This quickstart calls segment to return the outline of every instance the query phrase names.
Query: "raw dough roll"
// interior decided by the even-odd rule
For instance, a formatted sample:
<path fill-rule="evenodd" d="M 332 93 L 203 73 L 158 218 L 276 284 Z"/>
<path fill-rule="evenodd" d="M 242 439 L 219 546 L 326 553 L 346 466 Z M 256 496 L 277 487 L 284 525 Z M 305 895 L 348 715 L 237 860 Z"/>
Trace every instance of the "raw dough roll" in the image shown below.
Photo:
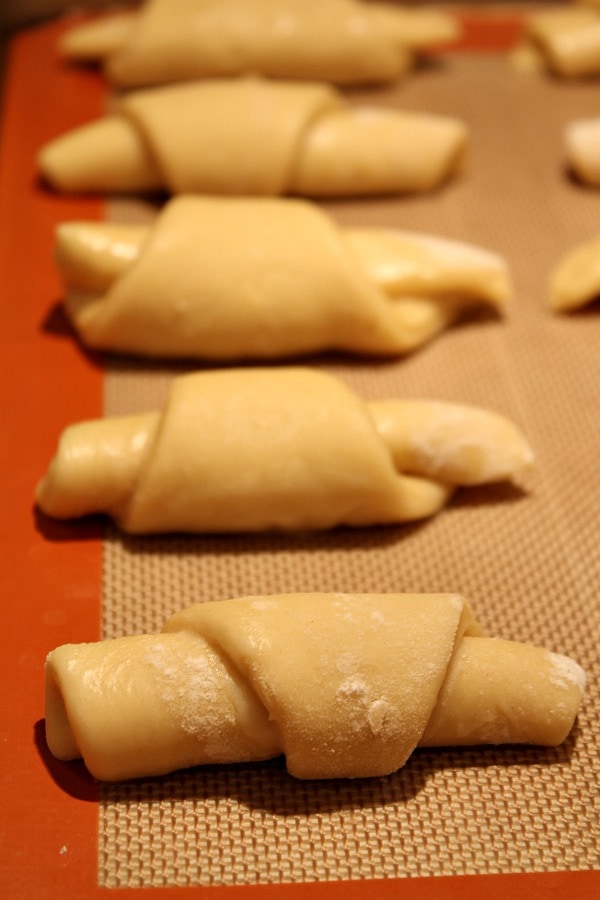
<path fill-rule="evenodd" d="M 38 486 L 37 499 L 41 510 L 51 517 L 70 518 L 97 512 L 109 513 L 126 532 L 238 532 L 274 529 L 324 529 L 342 524 L 355 526 L 406 521 L 430 516 L 444 505 L 456 485 L 474 485 L 510 478 L 532 462 L 531 450 L 518 430 L 504 418 L 487 410 L 432 401 L 387 400 L 365 403 L 336 378 L 306 367 L 240 369 L 188 374 L 173 380 L 164 411 L 80 423 L 65 429 L 47 475 Z"/>
<path fill-rule="evenodd" d="M 565 132 L 566 163 L 579 181 L 592 187 L 600 187 L 600 117 L 573 120 L 567 126 Z"/>
<path fill-rule="evenodd" d="M 503 258 L 473 246 L 414 233 L 380 229 L 341 229 L 319 207 L 302 200 L 205 198 L 181 195 L 167 204 L 152 228 L 117 226 L 100 223 L 63 223 L 57 233 L 57 261 L 67 288 L 66 310 L 83 343 L 95 348 L 132 354 L 225 360 L 278 357 L 334 349 L 360 353 L 397 354 L 414 350 L 457 318 L 465 308 L 481 303 L 500 308 L 510 292 L 507 268 Z"/>
<path fill-rule="evenodd" d="M 560 259 L 552 274 L 550 281 L 550 306 L 557 312 L 570 312 L 596 300 L 600 297 L 600 238 L 597 237 L 573 248 Z"/>
<path fill-rule="evenodd" d="M 62 761 L 81 757 L 96 779 L 115 780 L 157 775 L 193 765 L 264 760 L 284 753 L 289 773 L 300 778 L 346 778 L 384 776 L 399 769 L 417 746 L 523 743 L 556 746 L 568 736 L 581 703 L 585 680 L 583 670 L 571 659 L 534 646 L 484 637 L 463 597 L 452 594 L 328 594 L 320 593 L 250 597 L 197 604 L 170 618 L 161 634 L 126 637 L 98 643 L 60 646 L 47 656 L 46 731 L 50 751 Z"/>
<path fill-rule="evenodd" d="M 276 82 L 249 78 L 198 82 L 134 92 L 120 100 L 115 114 L 83 126 L 46 144 L 39 156 L 39 169 L 51 186 L 65 192 L 131 192 L 166 190 L 172 193 L 206 193 L 236 195 L 268 195 L 291 194 L 318 196 L 366 195 L 428 191 L 438 186 L 459 170 L 467 141 L 467 129 L 461 121 L 450 117 L 380 108 L 347 106 L 334 88 L 323 84 Z"/>
<path fill-rule="evenodd" d="M 70 58 L 101 61 L 110 80 L 121 87 L 137 87 L 209 77 L 255 74 L 278 78 L 331 81 L 339 84 L 394 81 L 410 67 L 416 53 L 430 45 L 456 39 L 461 31 L 455 17 L 440 10 L 422 10 L 348 0 L 246 0 L 150 0 L 138 12 L 109 15 L 69 31 L 61 43 L 61 51 Z"/>
<path fill-rule="evenodd" d="M 588 6 L 575 4 L 567 5 L 561 8 L 537 11 L 528 15 L 525 20 L 524 40 L 518 50 L 523 65 L 526 61 L 531 68 L 546 68 L 555 75 L 567 78 L 583 78 L 600 74 L 600 13 Z"/>

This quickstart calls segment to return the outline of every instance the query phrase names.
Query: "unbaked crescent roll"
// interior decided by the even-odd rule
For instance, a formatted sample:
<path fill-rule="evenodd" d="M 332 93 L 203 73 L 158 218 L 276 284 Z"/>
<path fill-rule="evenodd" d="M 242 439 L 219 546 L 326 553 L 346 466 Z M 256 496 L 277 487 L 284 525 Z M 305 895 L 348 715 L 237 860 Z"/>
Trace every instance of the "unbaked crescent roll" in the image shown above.
<path fill-rule="evenodd" d="M 304 200 L 205 198 L 179 195 L 164 208 L 151 228 L 95 223 L 64 223 L 58 227 L 56 258 L 67 288 L 66 310 L 83 343 L 95 348 L 132 354 L 226 360 L 278 357 L 334 349 L 361 353 L 396 354 L 414 350 L 457 318 L 466 307 L 483 304 L 501 308 L 509 292 L 508 270 L 502 258 L 474 246 L 410 232 L 380 229 L 342 229 L 318 207 Z"/>
<path fill-rule="evenodd" d="M 150 0 L 138 11 L 113 14 L 69 30 L 61 43 L 62 54 L 73 59 L 100 61 L 111 82 L 122 87 L 137 87 L 202 78 L 259 74 L 273 78 L 332 81 L 341 84 L 386 82 L 399 78 L 409 69 L 417 52 L 433 44 L 455 40 L 461 33 L 456 17 L 441 10 L 409 9 L 381 3 L 366 3 L 355 0 L 241 0 Z"/>
<path fill-rule="evenodd" d="M 565 129 L 565 140 L 566 162 L 571 171 L 582 183 L 592 187 L 600 187 L 600 116 L 591 118 L 577 119 L 570 122 Z"/>
<path fill-rule="evenodd" d="M 567 78 L 582 78 L 600 74 L 600 12 L 582 4 L 566 4 L 565 6 L 533 12 L 526 16 L 523 45 L 518 49 L 522 60 L 526 58 L 524 54 L 528 54 L 531 67 L 548 69 L 555 75 Z"/>
<path fill-rule="evenodd" d="M 451 117 L 383 108 L 348 106 L 332 86 L 313 83 L 271 82 L 255 78 L 223 80 L 218 79 L 133 92 L 121 99 L 114 114 L 81 127 L 54 140 L 41 149 L 38 162 L 41 173 L 51 186 L 64 192 L 142 192 L 162 189 L 172 193 L 202 193 L 236 195 L 270 195 L 291 194 L 317 196 L 369 195 L 427 191 L 437 187 L 460 169 L 468 138 L 465 123 Z"/>
<path fill-rule="evenodd" d="M 284 754 L 289 773 L 303 779 L 386 776 L 402 767 L 416 747 L 516 743 L 556 746 L 568 736 L 581 703 L 586 676 L 574 660 L 535 646 L 484 637 L 463 597 L 453 594 L 302 594 L 239 598 L 198 604 L 171 617 L 161 634 L 126 637 L 96 643 L 60 646 L 47 656 L 46 735 L 51 752 L 63 761 L 82 757 L 90 772 L 100 780 L 118 780 L 162 774 L 193 765 L 256 761 Z"/>
<path fill-rule="evenodd" d="M 89 421 L 66 428 L 47 474 L 36 490 L 39 507 L 46 514 L 63 520 L 101 511 L 112 516 L 124 531 L 135 533 L 180 532 L 241 532 L 274 529 L 324 529 L 342 525 L 360 526 L 408 521 L 432 515 L 446 503 L 456 485 L 475 485 L 510 478 L 532 463 L 532 452 L 522 435 L 506 418 L 482 409 L 432 401 L 387 400 L 365 403 L 335 377 L 306 367 L 236 369 L 187 374 L 174 379 L 163 411 Z"/>
<path fill-rule="evenodd" d="M 568 312 L 579 309 L 597 299 L 600 295 L 600 238 L 596 237 L 592 240 L 579 245 L 572 249 L 560 259 L 552 273 L 550 284 L 550 302 L 551 308 L 558 312 Z"/>

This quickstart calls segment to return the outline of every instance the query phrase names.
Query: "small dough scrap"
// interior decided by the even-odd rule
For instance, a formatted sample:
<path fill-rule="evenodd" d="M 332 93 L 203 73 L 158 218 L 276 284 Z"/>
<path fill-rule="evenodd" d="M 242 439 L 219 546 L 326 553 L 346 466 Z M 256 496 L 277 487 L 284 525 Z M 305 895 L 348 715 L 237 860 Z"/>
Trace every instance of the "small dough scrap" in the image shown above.
<path fill-rule="evenodd" d="M 600 117 L 577 119 L 570 122 L 565 131 L 565 144 L 567 165 L 580 182 L 592 187 L 600 187 Z"/>
<path fill-rule="evenodd" d="M 110 81 L 121 87 L 139 87 L 211 77 L 226 77 L 258 74 L 272 78 L 328 81 L 343 84 L 390 82 L 403 76 L 412 65 L 416 55 L 426 47 L 455 40 L 461 35 L 457 18 L 442 10 L 399 7 L 394 4 L 341 0 L 240 0 L 147 0 L 139 11 L 110 14 L 69 30 L 60 44 L 61 51 L 68 58 L 101 62 Z"/>
<path fill-rule="evenodd" d="M 125 637 L 96 643 L 60 646 L 48 655 L 46 665 L 46 737 L 51 752 L 63 761 L 82 757 L 91 774 L 101 780 L 118 780 L 159 775 L 194 765 L 256 761 L 284 754 L 289 773 L 303 779 L 375 777 L 389 775 L 403 766 L 416 747 L 516 743 L 556 746 L 567 738 L 580 707 L 585 683 L 584 671 L 571 659 L 531 645 L 485 637 L 464 598 L 455 594 L 351 594 L 300 593 L 248 597 L 197 604 L 171 617 L 160 634 Z"/>
<path fill-rule="evenodd" d="M 568 312 L 579 309 L 600 297 L 600 238 L 596 237 L 592 240 L 577 246 L 560 259 L 552 274 L 550 284 L 550 304 L 552 309 L 558 312 Z"/>
<path fill-rule="evenodd" d="M 567 78 L 582 78 L 600 75 L 600 12 L 583 4 L 569 4 L 555 8 L 536 11 L 526 16 L 525 27 L 524 44 L 541 65 L 557 76 Z"/>
<path fill-rule="evenodd" d="M 170 201 L 150 228 L 99 223 L 63 223 L 58 227 L 56 258 L 67 288 L 66 312 L 85 346 L 135 355 L 225 360 L 272 358 L 331 350 L 368 354 L 398 355 L 416 349 L 458 318 L 464 310 L 480 304 L 501 310 L 510 290 L 507 266 L 500 256 L 467 244 L 402 231 L 342 229 L 317 206 L 301 200 L 206 198 L 182 195 Z"/>
<path fill-rule="evenodd" d="M 340 525 L 361 526 L 409 521 L 433 515 L 447 502 L 456 486 L 482 484 L 516 477 L 532 463 L 532 452 L 519 430 L 501 415 L 473 407 L 426 401 L 365 403 L 335 377 L 307 367 L 234 369 L 190 374 L 174 378 L 164 411 L 83 422 L 66 428 L 48 472 L 36 490 L 39 507 L 48 516 L 66 519 L 97 512 L 110 514 L 124 531 L 135 533 L 182 532 L 241 532 L 265 530 L 327 529 Z"/>
<path fill-rule="evenodd" d="M 162 189 L 171 193 L 201 193 L 235 195 L 269 195 L 291 194 L 321 197 L 397 194 L 432 191 L 460 171 L 465 155 L 468 133 L 465 123 L 453 117 L 392 109 L 349 106 L 332 86 L 318 83 L 276 82 L 250 77 L 239 79 L 218 79 L 130 92 L 121 99 L 114 113 L 56 138 L 42 148 L 38 158 L 39 171 L 53 188 L 65 192 L 136 193 Z"/>

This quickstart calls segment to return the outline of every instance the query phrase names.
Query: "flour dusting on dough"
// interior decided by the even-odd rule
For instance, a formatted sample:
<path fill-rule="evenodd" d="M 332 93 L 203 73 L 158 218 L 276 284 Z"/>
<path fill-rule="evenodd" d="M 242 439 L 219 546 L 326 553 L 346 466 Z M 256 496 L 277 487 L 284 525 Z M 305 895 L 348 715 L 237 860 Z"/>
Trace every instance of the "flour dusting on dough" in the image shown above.
<path fill-rule="evenodd" d="M 398 715 L 398 710 L 385 699 L 381 698 L 372 702 L 369 707 L 367 715 L 368 722 L 372 732 L 375 735 L 383 734 L 387 731 L 393 731 L 397 725 Z"/>
<path fill-rule="evenodd" d="M 265 611 L 273 610 L 278 608 L 278 604 L 272 600 L 267 598 L 254 598 L 249 604 L 251 608 L 260 612 Z"/>
<path fill-rule="evenodd" d="M 388 620 L 383 611 L 378 609 L 374 609 L 371 613 L 370 618 L 371 622 L 376 626 L 384 626 L 387 624 Z"/>
<path fill-rule="evenodd" d="M 173 652 L 172 647 L 164 644 L 155 644 L 146 654 L 149 665 L 155 670 L 157 677 L 157 690 L 163 701 L 175 715 L 182 729 L 188 733 L 206 738 L 211 730 L 212 712 L 218 703 L 221 707 L 220 716 L 224 715 L 225 711 L 222 707 L 220 693 L 213 668 L 206 654 L 206 647 L 200 646 L 198 654 L 194 657 Z"/>
<path fill-rule="evenodd" d="M 494 448 L 491 442 L 484 442 L 480 434 L 475 438 L 466 426 L 468 418 L 466 412 L 458 407 L 439 404 L 436 414 L 429 422 L 429 428 L 422 427 L 418 434 L 413 432 L 410 436 L 411 444 L 414 450 L 424 461 L 427 471 L 434 473 L 447 467 L 450 460 L 464 452 L 481 454 L 481 463 L 484 459 L 484 453 L 490 455 Z"/>
<path fill-rule="evenodd" d="M 369 691 L 367 682 L 360 674 L 350 676 L 341 683 L 338 689 L 338 696 L 346 698 L 351 698 L 358 701 L 366 701 L 368 696 Z"/>
<path fill-rule="evenodd" d="M 351 674 L 356 672 L 359 661 L 356 654 L 349 651 L 335 655 L 334 663 L 336 668 L 339 672 L 348 676 L 347 680 L 341 684 L 339 691 L 344 692 L 347 684 L 349 691 L 356 691 L 356 686 L 360 681 L 365 686 L 365 681 L 356 675 Z"/>
<path fill-rule="evenodd" d="M 558 687 L 567 688 L 575 684 L 583 693 L 585 688 L 586 680 L 585 672 L 579 664 L 572 659 L 563 655 L 548 651 L 548 657 L 552 668 L 551 683 Z"/>

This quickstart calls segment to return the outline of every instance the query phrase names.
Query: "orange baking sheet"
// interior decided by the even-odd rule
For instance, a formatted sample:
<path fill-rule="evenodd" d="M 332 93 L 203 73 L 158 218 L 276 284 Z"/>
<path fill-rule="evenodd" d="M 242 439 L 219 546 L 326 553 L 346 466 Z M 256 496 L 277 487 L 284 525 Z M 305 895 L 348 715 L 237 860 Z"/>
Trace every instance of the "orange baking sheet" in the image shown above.
<path fill-rule="evenodd" d="M 0 168 L 0 283 L 2 287 L 2 347 L 0 472 L 3 509 L 0 518 L 0 582 L 3 601 L 2 716 L 0 897 L 7 898 L 92 898 L 107 893 L 97 883 L 98 851 L 98 794 L 83 766 L 54 763 L 45 747 L 43 727 L 43 661 L 48 651 L 61 643 L 94 640 L 99 636 L 102 535 L 101 524 L 92 521 L 76 530 L 56 524 L 50 532 L 37 530 L 33 490 L 53 451 L 57 434 L 70 422 L 102 414 L 103 373 L 101 363 L 62 335 L 62 319 L 55 312 L 62 291 L 52 260 L 52 229 L 59 220 L 101 217 L 104 211 L 101 201 L 53 196 L 36 182 L 35 153 L 46 140 L 102 112 L 106 99 L 106 88 L 97 72 L 65 66 L 56 58 L 55 43 L 65 23 L 53 22 L 18 33 L 11 41 L 3 98 Z M 408 898 L 551 897 L 593 897 L 600 888 L 598 872 L 573 872 L 470 876 L 237 887 L 114 889 L 114 893 L 131 895 L 264 898 L 381 898 L 400 896 Z M 471 11 L 462 14 L 466 35 L 459 48 L 501 51 L 510 46 L 519 30 L 519 16 L 509 13 Z"/>

